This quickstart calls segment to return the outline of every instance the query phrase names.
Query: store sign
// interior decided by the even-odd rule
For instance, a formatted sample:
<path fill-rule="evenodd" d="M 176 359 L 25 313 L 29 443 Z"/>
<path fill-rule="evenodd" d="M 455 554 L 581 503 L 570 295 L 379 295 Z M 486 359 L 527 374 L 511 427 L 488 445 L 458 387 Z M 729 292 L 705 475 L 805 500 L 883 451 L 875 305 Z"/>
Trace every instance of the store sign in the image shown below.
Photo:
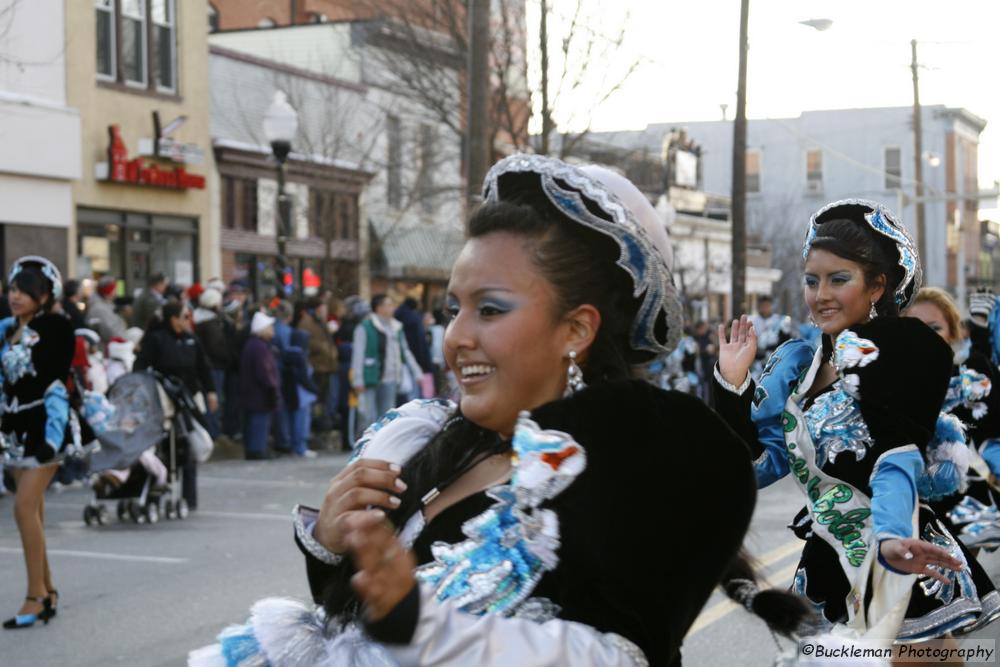
<path fill-rule="evenodd" d="M 205 177 L 201 175 L 189 174 L 183 166 L 162 167 L 155 163 L 148 162 L 141 157 L 129 159 L 127 150 L 120 134 L 119 125 L 110 125 L 109 133 L 108 161 L 99 163 L 95 167 L 95 177 L 102 181 L 174 189 L 205 189 Z"/>
<path fill-rule="evenodd" d="M 187 122 L 187 116 L 182 115 L 169 123 L 165 126 L 161 126 L 159 115 L 157 111 L 152 111 L 153 125 L 153 138 L 144 138 L 139 141 L 139 155 L 186 164 L 200 164 L 204 159 L 204 152 L 198 145 L 176 141 L 171 136 Z"/>

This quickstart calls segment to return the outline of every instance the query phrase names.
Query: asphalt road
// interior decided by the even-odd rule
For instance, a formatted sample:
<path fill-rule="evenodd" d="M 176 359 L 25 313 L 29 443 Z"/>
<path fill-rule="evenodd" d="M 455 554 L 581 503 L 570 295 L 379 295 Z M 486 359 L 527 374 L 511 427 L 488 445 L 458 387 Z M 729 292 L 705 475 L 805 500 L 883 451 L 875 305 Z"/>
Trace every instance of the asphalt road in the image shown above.
<path fill-rule="evenodd" d="M 243 621 L 252 602 L 266 596 L 309 597 L 300 555 L 292 542 L 290 511 L 296 502 L 318 504 L 329 478 L 346 462 L 346 456 L 323 454 L 316 460 L 282 459 L 264 462 L 226 461 L 204 464 L 200 471 L 200 509 L 184 522 L 162 521 L 154 526 L 113 523 L 102 527 L 86 527 L 80 517 L 89 494 L 80 488 L 49 494 L 46 504 L 50 561 L 61 596 L 59 615 L 49 626 L 14 632 L 0 630 L 0 665 L 7 667 L 137 665 L 183 665 L 188 650 L 210 643 L 225 625 Z M 763 625 L 717 593 L 709 602 L 685 641 L 684 664 L 701 667 L 740 665 L 766 667 L 773 662 L 776 644 Z M 797 489 L 787 480 L 761 493 L 748 545 L 775 586 L 790 583 L 799 547 L 784 526 L 801 504 Z M 16 610 L 24 592 L 23 565 L 18 534 L 12 516 L 12 496 L 0 497 L 0 612 L 4 619 Z M 986 556 L 984 564 L 992 575 L 1000 575 L 1000 555 Z M 978 635 L 1000 640 L 999 622 Z"/>

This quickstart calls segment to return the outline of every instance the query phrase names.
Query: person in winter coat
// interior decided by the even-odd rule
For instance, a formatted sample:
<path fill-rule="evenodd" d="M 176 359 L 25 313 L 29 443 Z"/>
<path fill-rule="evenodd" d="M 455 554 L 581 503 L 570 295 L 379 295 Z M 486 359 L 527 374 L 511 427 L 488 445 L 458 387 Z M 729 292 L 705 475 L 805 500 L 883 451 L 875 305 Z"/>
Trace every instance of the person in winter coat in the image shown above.
<path fill-rule="evenodd" d="M 267 449 L 267 438 L 270 431 L 272 416 L 279 405 L 280 380 L 274 355 L 270 342 L 274 335 L 274 318 L 258 311 L 251 321 L 250 336 L 242 350 L 239 378 L 239 399 L 244 412 L 244 434 L 245 456 L 247 460 L 258 460 L 272 458 Z"/>
<path fill-rule="evenodd" d="M 355 433 L 361 433 L 381 415 L 397 405 L 396 396 L 407 368 L 414 378 L 420 378 L 422 371 L 409 348 L 400 323 L 393 316 L 393 300 L 385 294 L 377 294 L 371 300 L 372 314 L 361 322 L 354 330 L 352 350 L 352 385 L 359 399 L 359 417 Z"/>
<path fill-rule="evenodd" d="M 160 310 L 166 301 L 165 295 L 169 282 L 164 273 L 157 273 L 150 276 L 146 287 L 140 295 L 134 306 L 132 325 L 146 329 L 153 318 L 157 316 Z"/>
<path fill-rule="evenodd" d="M 63 313 L 69 318 L 74 330 L 86 327 L 86 321 L 84 315 L 84 307 L 82 290 L 79 281 L 73 280 L 69 280 L 64 283 L 63 288 L 63 297 L 61 303 Z"/>
<path fill-rule="evenodd" d="M 319 392 L 312 379 L 312 370 L 308 363 L 307 352 L 309 345 L 309 333 L 294 328 L 290 333 L 290 341 L 283 353 L 283 365 L 282 386 L 283 408 L 288 420 L 292 453 L 298 457 L 313 458 L 317 455 L 307 447 L 310 433 L 312 407 Z"/>
<path fill-rule="evenodd" d="M 421 369 L 422 373 L 412 378 L 411 390 L 407 396 L 407 401 L 419 398 L 421 394 L 420 390 L 421 376 L 430 373 L 434 370 L 427 338 L 427 331 L 424 324 L 424 314 L 420 311 L 418 302 L 413 297 L 407 297 L 394 313 L 395 319 L 402 323 L 404 333 L 409 347 Z"/>
<path fill-rule="evenodd" d="M 336 346 L 326 326 L 328 311 L 327 305 L 319 299 L 314 298 L 306 301 L 295 326 L 309 335 L 309 362 L 313 369 L 315 383 L 319 390 L 317 401 L 322 407 L 329 404 L 328 394 L 336 385 L 332 380 L 335 376 L 338 366 L 338 355 Z M 321 416 L 320 430 L 330 430 L 333 426 L 334 415 L 327 414 L 324 410 Z"/>
<path fill-rule="evenodd" d="M 225 383 L 225 372 L 232 362 L 231 340 L 227 338 L 226 326 L 220 311 L 222 300 L 222 294 L 214 289 L 210 288 L 203 291 L 199 297 L 199 306 L 193 312 L 195 334 L 202 346 L 208 361 L 212 378 L 217 391 L 222 393 Z M 213 438 L 218 437 L 220 430 L 220 412 L 217 410 L 208 414 L 209 432 Z"/>
<path fill-rule="evenodd" d="M 139 352 L 134 365 L 134 370 L 152 369 L 181 381 L 202 410 L 213 413 L 218 407 L 218 399 L 206 356 L 198 340 L 190 331 L 191 312 L 179 302 L 169 302 L 162 307 L 162 322 L 147 331 L 141 342 Z M 197 509 L 196 462 L 193 456 L 187 456 L 184 467 L 183 496 L 191 509 Z"/>
<path fill-rule="evenodd" d="M 114 337 L 124 337 L 127 325 L 115 311 L 113 303 L 117 282 L 113 277 L 107 276 L 99 281 L 97 287 L 88 304 L 86 319 L 87 327 L 92 329 L 98 333 L 102 343 L 106 344 Z"/>

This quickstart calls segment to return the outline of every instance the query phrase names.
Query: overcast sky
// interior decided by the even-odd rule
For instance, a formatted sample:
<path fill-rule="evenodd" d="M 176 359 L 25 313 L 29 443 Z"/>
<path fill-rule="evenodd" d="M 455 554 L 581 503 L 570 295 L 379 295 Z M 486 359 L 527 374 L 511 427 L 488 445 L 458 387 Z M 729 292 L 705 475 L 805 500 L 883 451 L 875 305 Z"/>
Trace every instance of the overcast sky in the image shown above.
<path fill-rule="evenodd" d="M 918 39 L 921 103 L 964 107 L 988 122 L 980 143 L 980 182 L 986 188 L 1000 177 L 1000 0 L 750 0 L 748 87 L 748 116 L 752 118 L 797 116 L 803 110 L 911 105 L 910 39 Z M 637 129 L 654 122 L 721 119 L 720 104 L 728 104 L 728 118 L 733 118 L 738 62 L 739 0 L 585 0 L 596 8 L 595 30 L 613 33 L 628 9 L 627 40 L 619 55 L 624 62 L 641 57 L 642 65 L 618 93 L 595 111 L 593 129 Z M 823 33 L 799 24 L 799 20 L 829 18 L 834 24 Z M 557 14 L 568 15 L 578 0 L 552 0 Z M 537 0 L 529 0 L 529 23 L 533 4 L 537 8 Z"/>

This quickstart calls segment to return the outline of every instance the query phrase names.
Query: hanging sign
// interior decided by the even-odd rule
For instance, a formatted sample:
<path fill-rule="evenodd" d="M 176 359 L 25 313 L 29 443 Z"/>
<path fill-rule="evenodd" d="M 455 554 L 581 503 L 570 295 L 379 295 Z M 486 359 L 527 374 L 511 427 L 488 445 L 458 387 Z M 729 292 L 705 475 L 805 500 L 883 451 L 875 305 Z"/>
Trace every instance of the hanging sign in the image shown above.
<path fill-rule="evenodd" d="M 191 188 L 198 189 L 205 189 L 205 176 L 188 173 L 183 166 L 163 167 L 146 161 L 141 157 L 129 159 L 126 147 L 121 137 L 119 125 L 112 125 L 108 127 L 109 135 L 108 161 L 99 163 L 95 167 L 95 177 L 102 181 L 182 190 Z"/>

